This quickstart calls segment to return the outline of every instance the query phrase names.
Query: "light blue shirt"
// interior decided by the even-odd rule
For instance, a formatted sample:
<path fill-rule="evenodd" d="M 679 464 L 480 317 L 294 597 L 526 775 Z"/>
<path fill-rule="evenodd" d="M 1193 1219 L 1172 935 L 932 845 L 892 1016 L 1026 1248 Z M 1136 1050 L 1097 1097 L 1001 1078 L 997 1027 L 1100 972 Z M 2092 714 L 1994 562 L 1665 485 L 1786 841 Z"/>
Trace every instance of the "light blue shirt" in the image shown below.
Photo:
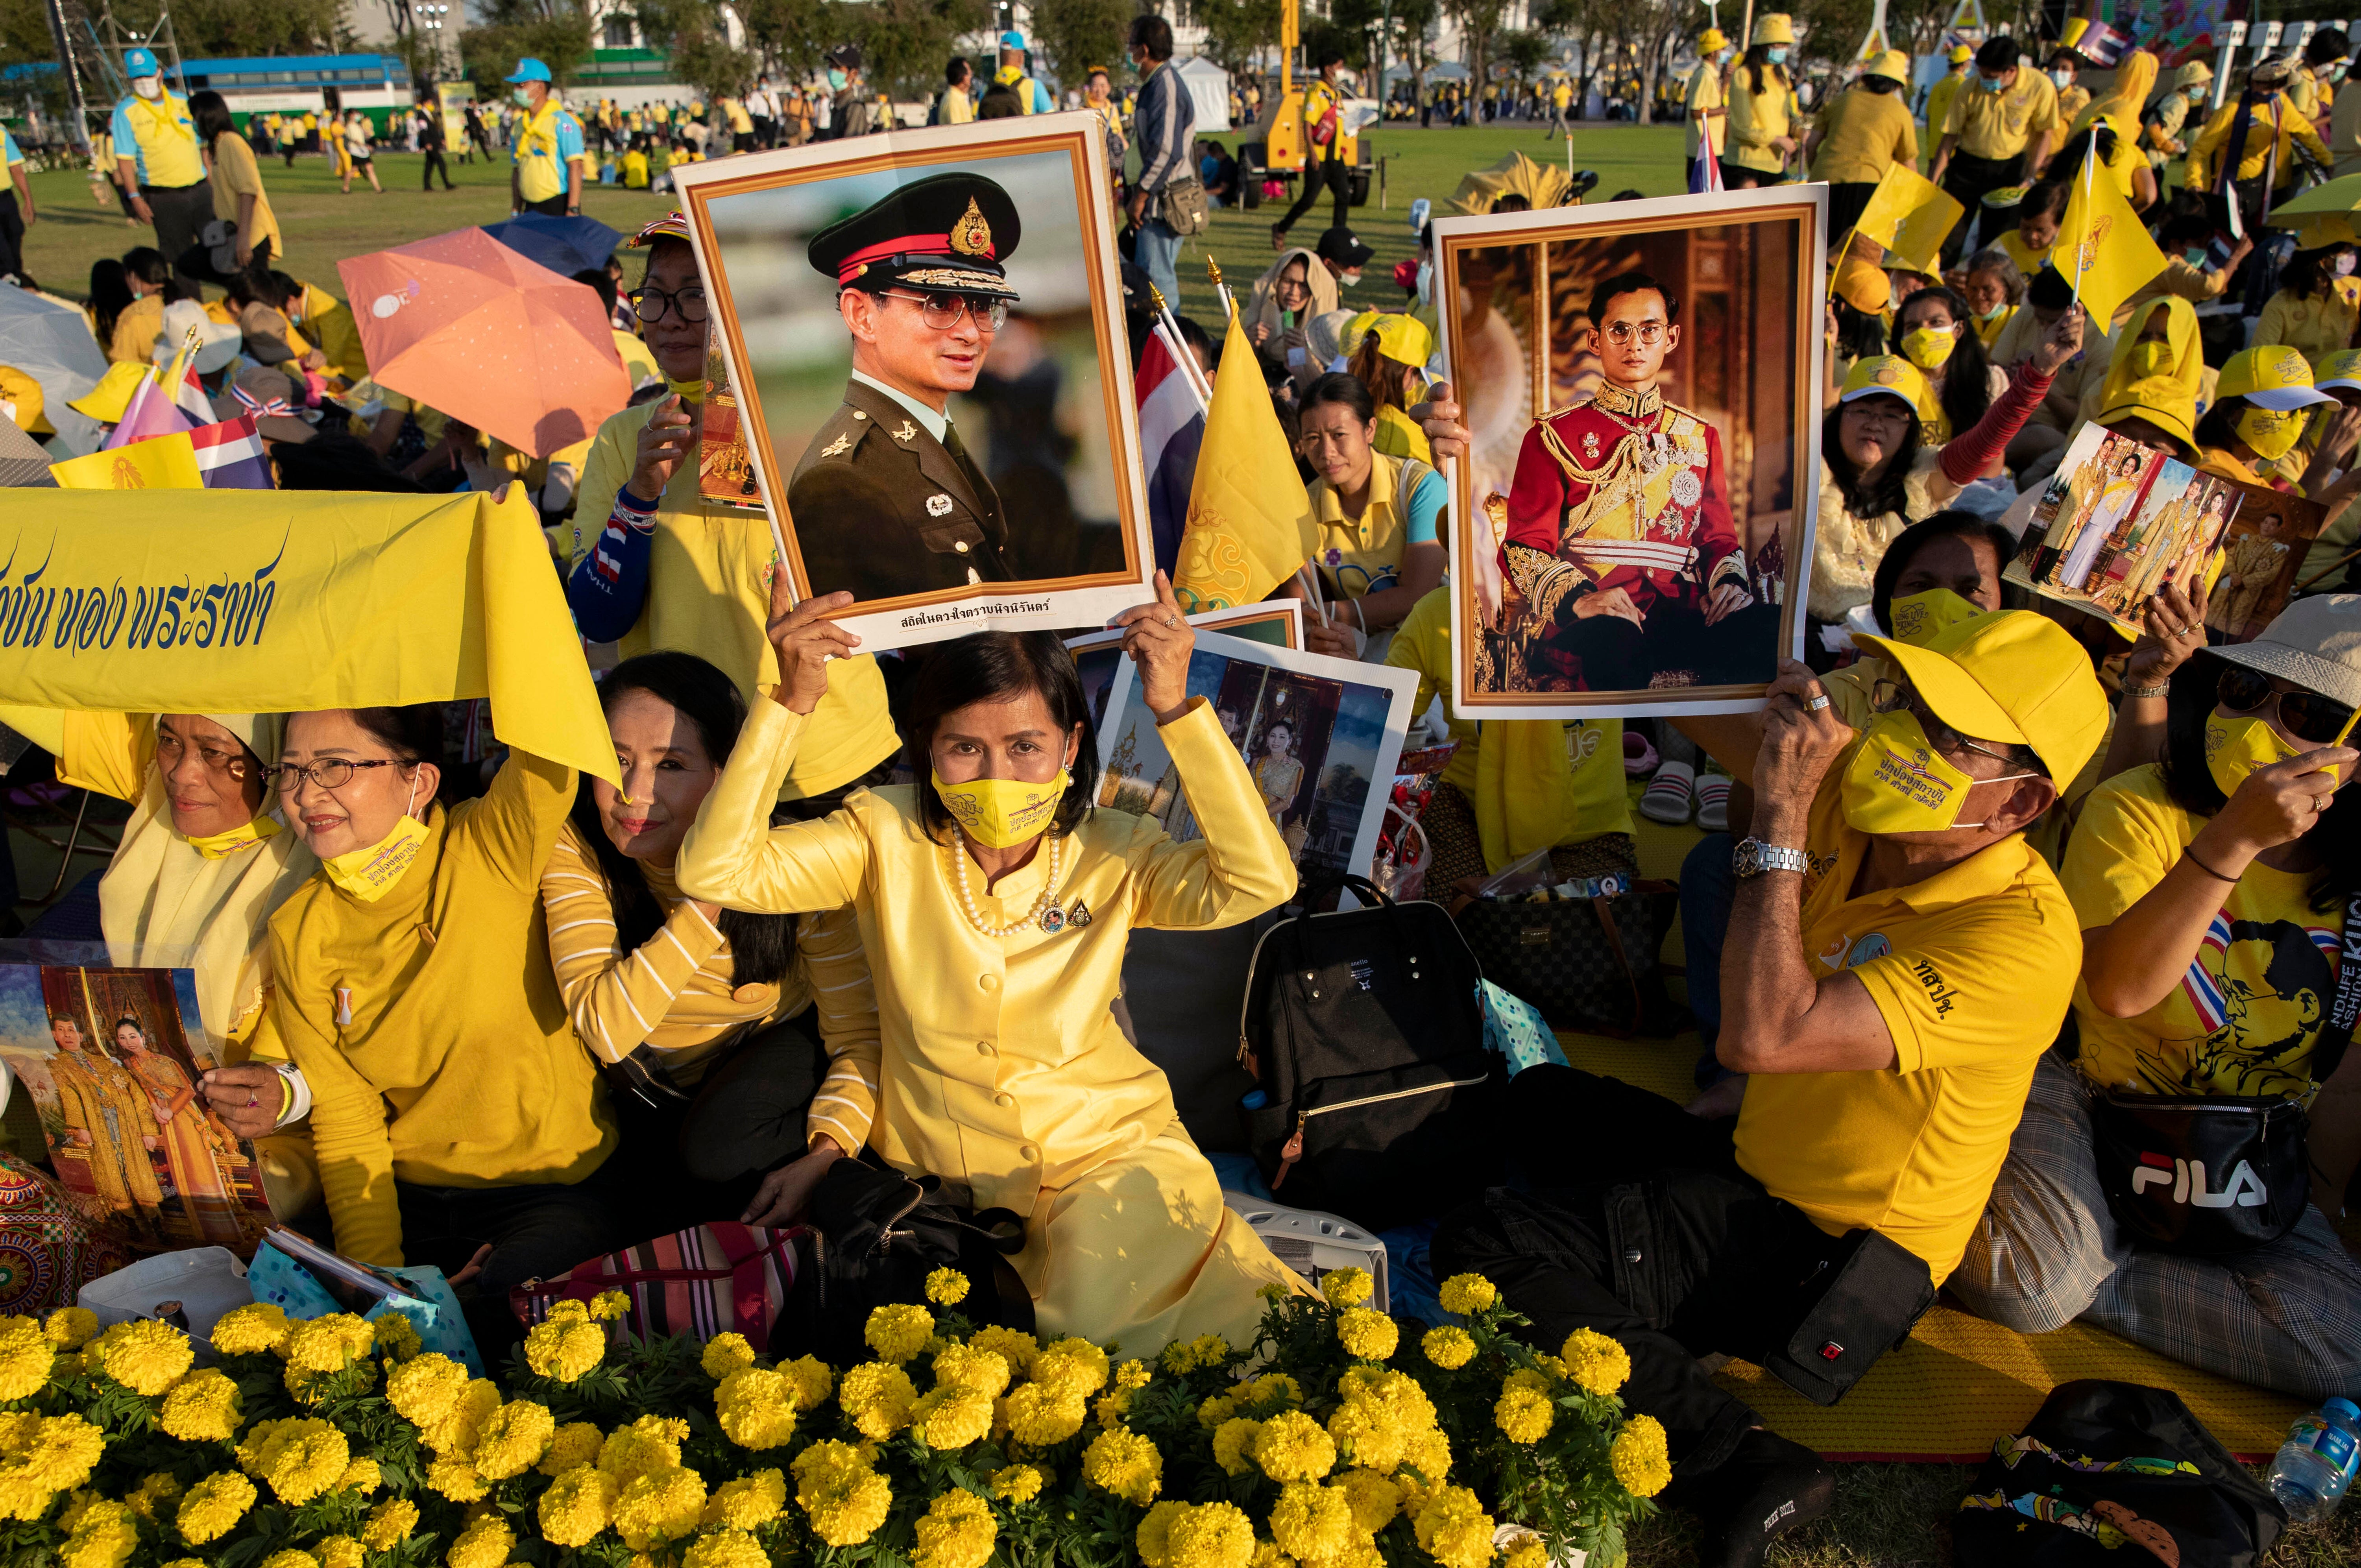
<path fill-rule="evenodd" d="M 4 126 L 0 126 L 0 167 L 13 167 L 25 161 L 24 157 L 17 144 L 14 141 L 13 135 Z"/>
<path fill-rule="evenodd" d="M 1056 104 L 1049 92 L 1038 77 L 1032 82 L 1035 99 L 1031 112 L 1035 114 L 1049 114 L 1056 112 Z"/>

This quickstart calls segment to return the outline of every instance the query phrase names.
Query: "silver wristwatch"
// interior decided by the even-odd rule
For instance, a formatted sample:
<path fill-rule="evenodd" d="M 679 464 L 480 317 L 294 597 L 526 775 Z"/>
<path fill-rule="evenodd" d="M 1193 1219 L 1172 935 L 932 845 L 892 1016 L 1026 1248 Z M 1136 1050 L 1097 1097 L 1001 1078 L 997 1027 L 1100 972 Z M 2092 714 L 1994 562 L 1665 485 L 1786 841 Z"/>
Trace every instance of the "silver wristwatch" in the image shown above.
<path fill-rule="evenodd" d="M 1800 850 L 1768 844 L 1758 839 L 1751 837 L 1738 843 L 1733 851 L 1732 866 L 1735 875 L 1741 880 L 1751 878 L 1768 871 L 1784 871 L 1801 873 L 1808 869 L 1808 857 Z"/>

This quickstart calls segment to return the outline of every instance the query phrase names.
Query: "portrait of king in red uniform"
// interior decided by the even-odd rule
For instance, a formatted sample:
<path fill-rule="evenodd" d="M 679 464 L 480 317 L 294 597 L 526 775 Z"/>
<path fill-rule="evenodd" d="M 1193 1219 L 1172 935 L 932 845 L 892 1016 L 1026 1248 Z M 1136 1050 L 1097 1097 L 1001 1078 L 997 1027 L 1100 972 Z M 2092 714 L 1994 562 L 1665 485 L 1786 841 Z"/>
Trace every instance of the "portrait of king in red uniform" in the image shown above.
<path fill-rule="evenodd" d="M 1514 471 L 1499 565 L 1521 610 L 1510 628 L 1528 682 L 1539 689 L 1611 691 L 1765 682 L 1774 673 L 1780 609 L 1752 592 L 1744 543 L 1733 521 L 1720 435 L 1702 416 L 1664 400 L 1657 384 L 1666 358 L 1681 345 L 1677 296 L 1648 273 L 1629 271 L 1608 278 L 1593 294 L 1591 313 L 1604 378 L 1593 399 L 1544 416 L 1527 430 Z"/>

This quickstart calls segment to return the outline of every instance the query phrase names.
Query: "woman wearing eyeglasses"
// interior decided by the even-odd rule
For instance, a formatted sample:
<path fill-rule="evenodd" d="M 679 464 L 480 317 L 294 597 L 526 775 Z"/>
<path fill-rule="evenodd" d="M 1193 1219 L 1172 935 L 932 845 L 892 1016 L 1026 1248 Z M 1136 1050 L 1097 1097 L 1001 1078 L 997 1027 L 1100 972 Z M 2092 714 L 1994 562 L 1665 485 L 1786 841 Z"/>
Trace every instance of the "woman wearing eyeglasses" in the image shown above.
<path fill-rule="evenodd" d="M 319 873 L 295 892 L 270 922 L 270 960 L 278 977 L 269 1019 L 310 1086 L 313 1141 L 337 1250 L 372 1264 L 431 1263 L 473 1286 L 485 1306 L 478 1333 L 514 1332 L 499 1309 L 508 1286 L 560 1270 L 627 1239 L 629 1194 L 609 1190 L 607 1159 L 617 1138 L 591 1060 L 577 1038 L 551 964 L 538 880 L 577 796 L 575 770 L 513 750 L 482 797 L 445 809 L 438 802 L 444 746 L 442 705 L 293 714 L 273 784 L 294 832 L 319 860 Z"/>
<path fill-rule="evenodd" d="M 2297 600 L 2252 641 L 2182 654 L 2153 687 L 2126 687 L 2122 725 L 2162 722 L 2161 758 L 2109 780 L 2089 797 L 2069 845 L 2060 878 L 2083 927 L 2083 963 L 2073 1011 L 2074 1065 L 2045 1054 L 1999 1182 L 1950 1288 L 1982 1314 L 2029 1332 L 2083 1319 L 2191 1365 L 2308 1399 L 2349 1395 L 2361 1382 L 2361 1267 L 2332 1228 L 2361 1151 L 2361 1057 L 2345 1051 L 2330 1021 L 2341 971 L 2361 964 L 2342 952 L 2351 901 L 2361 892 L 2361 796 L 2345 788 L 2361 756 L 2348 741 L 2361 685 L 2361 595 Z M 2286 1234 L 2226 1256 L 2202 1256 L 2141 1244 L 2117 1217 L 2103 1178 L 2098 1133 L 2121 1111 L 2107 1097 L 2209 1096 L 2293 1101 L 2309 1106 L 2310 1203 Z M 2158 1179 L 2136 1186 L 2160 1205 L 2169 1192 L 2191 1226 L 2227 1208 L 2260 1209 L 2272 1196 L 2243 1160 L 2201 1173 L 2169 1157 Z"/>
<path fill-rule="evenodd" d="M 648 269 L 630 301 L 667 387 L 664 394 L 622 411 L 602 422 L 584 462 L 574 525 L 566 597 L 583 637 L 615 649 L 593 651 L 598 668 L 660 648 L 695 654 L 726 673 L 751 706 L 778 676 L 764 632 L 777 552 L 763 514 L 708 502 L 700 496 L 698 462 L 711 315 L 682 214 L 674 212 L 648 225 L 632 243 L 648 250 Z M 822 812 L 899 751 L 874 656 L 865 654 L 845 662 L 813 719 L 813 749 L 799 754 L 780 792 L 782 803 L 810 803 Z"/>

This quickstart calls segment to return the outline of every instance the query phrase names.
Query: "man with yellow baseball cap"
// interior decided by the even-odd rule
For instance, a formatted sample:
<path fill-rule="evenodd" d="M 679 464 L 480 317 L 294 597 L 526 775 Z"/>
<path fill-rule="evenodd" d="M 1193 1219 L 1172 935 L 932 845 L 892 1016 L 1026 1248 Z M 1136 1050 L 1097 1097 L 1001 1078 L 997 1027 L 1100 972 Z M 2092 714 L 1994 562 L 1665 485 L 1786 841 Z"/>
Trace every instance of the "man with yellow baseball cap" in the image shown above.
<path fill-rule="evenodd" d="M 1898 164 L 1916 172 L 1918 147 L 1916 126 L 1904 94 L 1910 74 L 1908 56 L 1889 49 L 1870 59 L 1857 82 L 1826 105 L 1805 141 L 1804 159 L 1811 179 L 1830 183 L 1829 230 L 1839 234 L 1854 225 L 1889 169 Z"/>
<path fill-rule="evenodd" d="M 1802 1525 L 1828 1507 L 1833 1477 L 1810 1451 L 1763 1431 L 1755 1412 L 1701 1371 L 1697 1357 L 1714 1351 L 1751 1359 L 1821 1402 L 1832 1402 L 1923 1314 L 1973 1236 L 2038 1062 L 2067 1016 L 2081 957 L 2081 927 L 2057 876 L 2024 838 L 2102 742 L 2109 708 L 2087 655 L 2062 627 L 2033 612 L 1997 611 L 1960 620 L 1919 643 L 1867 639 L 1895 667 L 1861 732 L 1842 724 L 1811 671 L 1786 660 L 1760 714 L 1679 721 L 1681 728 L 1756 791 L 1753 834 L 1736 850 L 1734 902 L 1722 957 L 1719 1060 L 1746 1077 L 1735 1124 L 1566 1066 L 1521 1073 L 1500 1142 L 1528 1160 L 1529 1190 L 1498 1189 L 1444 1220 L 1432 1245 L 1438 1271 L 1481 1271 L 1549 1344 L 1582 1327 L 1617 1337 L 1634 1365 L 1625 1400 L 1664 1424 L 1684 1505 L 1705 1516 L 1700 1562 L 1757 1563 L 1770 1535 Z M 1795 1280 L 1850 1282 L 1797 1293 Z"/>

